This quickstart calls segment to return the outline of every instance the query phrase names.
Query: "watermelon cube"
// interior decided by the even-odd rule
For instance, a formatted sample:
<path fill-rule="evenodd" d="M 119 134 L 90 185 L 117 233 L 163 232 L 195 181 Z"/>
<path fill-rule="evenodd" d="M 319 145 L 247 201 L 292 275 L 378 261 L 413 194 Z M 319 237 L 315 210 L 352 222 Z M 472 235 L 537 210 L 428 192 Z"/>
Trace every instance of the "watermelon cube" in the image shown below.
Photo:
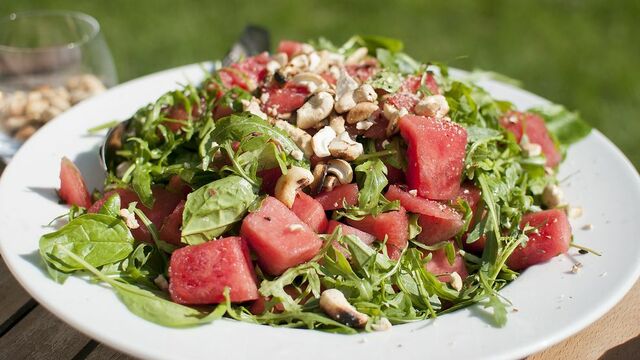
<path fill-rule="evenodd" d="M 316 196 L 315 199 L 320 203 L 324 210 L 335 210 L 344 208 L 344 201 L 348 205 L 356 205 L 358 202 L 358 188 L 357 184 L 353 183 L 351 184 L 345 184 L 336 187 L 330 191 L 324 192 Z"/>
<path fill-rule="evenodd" d="M 462 215 L 451 207 L 445 204 L 435 201 L 422 198 L 411 194 L 394 185 L 390 185 L 385 197 L 390 200 L 398 200 L 405 209 L 412 213 L 419 214 L 418 223 L 422 228 L 421 233 L 417 236 L 417 240 L 425 244 L 430 245 L 450 239 L 460 232 L 463 226 Z"/>
<path fill-rule="evenodd" d="M 231 302 L 243 302 L 258 299 L 257 279 L 251 262 L 248 248 L 244 240 L 239 237 L 228 237 L 197 245 L 189 246 L 174 251 L 170 260 L 169 272 L 170 280 L 169 291 L 172 299 L 175 303 L 194 305 L 221 303 L 225 301 L 224 290 L 228 287 Z"/>
<path fill-rule="evenodd" d="M 386 239 L 387 251 L 391 259 L 398 259 L 401 253 L 408 244 L 408 217 L 404 208 L 401 206 L 399 210 L 383 213 L 376 216 L 368 215 L 361 220 L 357 220 L 347 219 L 348 224 L 358 229 L 374 236 L 380 243 Z"/>
<path fill-rule="evenodd" d="M 324 233 L 328 225 L 328 221 L 324 209 L 320 203 L 312 197 L 301 191 L 299 191 L 296 196 L 294 203 L 291 209 L 301 220 L 317 233 Z"/>
<path fill-rule="evenodd" d="M 175 210 L 177 206 L 183 199 L 183 194 L 171 192 L 160 186 L 153 186 L 152 191 L 155 200 L 152 210 L 141 204 L 140 199 L 134 191 L 127 189 L 120 188 L 105 193 L 103 197 L 92 205 L 88 210 L 89 213 L 97 213 L 109 197 L 115 193 L 119 194 L 121 202 L 121 208 L 127 208 L 131 202 L 137 202 L 137 206 L 149 219 L 156 227 L 157 229 L 161 228 L 166 218 Z M 136 240 L 153 244 L 153 240 L 146 226 L 138 219 L 140 227 L 130 230 Z"/>
<path fill-rule="evenodd" d="M 65 157 L 63 157 L 61 161 L 61 165 L 59 177 L 61 186 L 58 192 L 59 197 L 64 203 L 81 207 L 88 208 L 91 206 L 91 198 L 83 177 L 79 170 L 72 161 Z"/>
<path fill-rule="evenodd" d="M 247 240 L 250 246 L 257 255 L 260 267 L 266 272 L 272 275 L 280 275 L 289 268 L 311 260 L 319 251 L 322 245 L 322 241 L 314 231 L 300 219 L 286 206 L 278 200 L 272 197 L 267 197 L 262 203 L 260 208 L 246 216 L 241 224 L 240 235 Z"/>
<path fill-rule="evenodd" d="M 342 235 L 353 235 L 359 238 L 364 244 L 370 245 L 376 240 L 375 236 L 348 225 L 339 222 L 335 220 L 330 220 L 327 228 L 326 233 L 330 234 L 334 231 L 336 227 L 341 227 Z"/>
<path fill-rule="evenodd" d="M 433 118 L 411 115 L 406 115 L 401 118 L 399 123 L 401 136 L 407 141 L 408 148 L 407 152 L 408 166 L 406 174 L 408 186 L 412 189 L 417 189 L 419 196 L 433 200 L 449 200 L 458 193 L 462 174 L 467 138 L 466 130 L 459 125 L 447 120 L 437 120 Z"/>
<path fill-rule="evenodd" d="M 278 180 L 281 177 L 282 173 L 281 169 L 278 166 L 277 168 L 258 170 L 257 175 L 261 180 L 261 187 L 260 191 L 267 194 L 271 195 L 275 195 L 275 187 Z"/>
<path fill-rule="evenodd" d="M 565 212 L 559 209 L 553 209 L 531 213 L 524 215 L 521 221 L 520 227 L 523 228 L 528 225 L 538 230 L 528 233 L 529 239 L 525 246 L 521 246 L 517 247 L 507 260 L 507 265 L 512 269 L 518 271 L 523 270 L 531 266 L 547 261 L 560 254 L 568 251 L 571 240 L 571 228 Z"/>
<path fill-rule="evenodd" d="M 437 276 L 440 281 L 445 282 L 451 282 L 452 280 L 450 274 L 454 272 L 458 273 L 462 279 L 466 278 L 469 275 L 463 257 L 456 251 L 456 252 L 453 264 L 449 263 L 444 249 L 440 249 L 432 252 L 425 251 L 424 254 L 431 253 L 432 257 L 430 261 L 425 266 L 429 272 Z"/>
<path fill-rule="evenodd" d="M 303 44 L 302 43 L 290 40 L 281 40 L 277 48 L 277 52 L 281 53 L 285 53 L 287 54 L 289 59 L 290 59 L 296 55 L 300 54 L 302 51 Z"/>
<path fill-rule="evenodd" d="M 556 167 L 562 160 L 562 155 L 550 135 L 544 121 L 540 116 L 536 114 L 517 112 L 513 111 L 506 114 L 500 121 L 501 126 L 513 134 L 518 142 L 522 141 L 522 136 L 526 135 L 530 143 L 536 144 L 540 145 L 542 152 L 546 158 L 546 165 L 550 167 Z"/>
<path fill-rule="evenodd" d="M 295 111 L 303 105 L 310 94 L 307 87 L 293 86 L 287 86 L 283 88 L 272 88 L 267 91 L 268 97 L 266 102 L 263 107 L 263 111 L 268 112 L 272 109 L 274 110 L 279 114 L 291 113 Z"/>
<path fill-rule="evenodd" d="M 176 207 L 170 215 L 166 217 L 159 232 L 160 239 L 171 244 L 178 246 L 182 245 L 181 240 L 181 231 L 185 202 L 183 199 Z"/>

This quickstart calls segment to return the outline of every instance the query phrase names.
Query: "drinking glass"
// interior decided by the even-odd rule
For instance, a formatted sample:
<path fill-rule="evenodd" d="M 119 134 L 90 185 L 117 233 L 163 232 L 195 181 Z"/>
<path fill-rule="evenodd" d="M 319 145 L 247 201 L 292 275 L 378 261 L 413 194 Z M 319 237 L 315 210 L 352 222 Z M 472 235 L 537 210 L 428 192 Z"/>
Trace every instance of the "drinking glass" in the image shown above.
<path fill-rule="evenodd" d="M 100 24 L 92 17 L 83 13 L 68 11 L 35 11 L 23 13 L 13 13 L 4 18 L 0 18 L 0 158 L 8 159 L 16 151 L 20 144 L 35 132 L 38 128 L 75 104 L 117 83 L 116 71 L 110 51 L 100 31 Z"/>

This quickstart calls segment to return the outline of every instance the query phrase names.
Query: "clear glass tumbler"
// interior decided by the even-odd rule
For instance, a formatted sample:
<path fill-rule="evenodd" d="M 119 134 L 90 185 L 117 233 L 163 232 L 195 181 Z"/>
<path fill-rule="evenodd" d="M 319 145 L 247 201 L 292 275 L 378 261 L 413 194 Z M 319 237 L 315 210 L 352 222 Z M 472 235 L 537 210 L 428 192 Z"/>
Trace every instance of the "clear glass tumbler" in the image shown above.
<path fill-rule="evenodd" d="M 110 51 L 100 31 L 100 26 L 96 19 L 83 13 L 67 11 L 36 11 L 24 13 L 14 13 L 0 20 L 0 158 L 9 158 L 20 144 L 35 132 L 38 128 L 75 104 L 117 83 L 117 74 Z"/>

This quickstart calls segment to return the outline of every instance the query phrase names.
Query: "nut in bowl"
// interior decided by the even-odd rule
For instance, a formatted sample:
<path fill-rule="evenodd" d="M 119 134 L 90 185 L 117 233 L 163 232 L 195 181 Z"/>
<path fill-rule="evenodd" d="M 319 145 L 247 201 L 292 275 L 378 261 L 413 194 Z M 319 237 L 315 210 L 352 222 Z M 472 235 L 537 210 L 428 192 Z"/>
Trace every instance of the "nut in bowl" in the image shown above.
<path fill-rule="evenodd" d="M 0 131 L 14 139 L 18 144 L 26 140 L 42 126 L 74 105 L 85 99 L 102 92 L 117 82 L 115 68 L 108 48 L 101 35 L 98 22 L 90 16 L 81 13 L 61 11 L 39 11 L 24 13 L 12 14 L 0 21 L 0 31 L 4 36 L 0 40 Z M 0 144 L 0 157 L 8 159 L 16 149 L 8 150 Z M 0 143 L 12 141 L 8 139 L 0 141 Z"/>

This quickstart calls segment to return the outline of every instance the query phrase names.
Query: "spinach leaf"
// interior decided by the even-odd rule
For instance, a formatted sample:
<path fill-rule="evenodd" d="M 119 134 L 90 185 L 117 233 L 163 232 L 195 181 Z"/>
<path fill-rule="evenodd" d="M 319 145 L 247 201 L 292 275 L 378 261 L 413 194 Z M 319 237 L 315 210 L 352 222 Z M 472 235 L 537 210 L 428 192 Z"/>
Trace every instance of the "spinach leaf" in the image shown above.
<path fill-rule="evenodd" d="M 102 206 L 99 211 L 100 214 L 108 215 L 114 217 L 120 217 L 121 202 L 120 197 L 117 193 L 115 193 L 107 199 Z"/>
<path fill-rule="evenodd" d="M 195 309 L 175 303 L 167 299 L 161 294 L 140 288 L 136 286 L 113 279 L 106 276 L 84 259 L 68 249 L 55 244 L 55 253 L 61 254 L 65 257 L 69 258 L 73 263 L 78 264 L 79 269 L 87 270 L 99 279 L 108 284 L 112 287 L 118 296 L 131 312 L 144 319 L 160 325 L 171 327 L 188 327 L 208 323 L 221 318 L 227 311 L 226 304 L 218 305 L 211 313 L 207 314 Z"/>
<path fill-rule="evenodd" d="M 225 178 L 217 180 L 196 190 L 188 195 L 183 215 L 182 242 L 193 245 L 208 241 L 226 232 L 235 224 L 243 219 L 249 207 L 257 198 L 253 191 L 252 185 L 246 180 L 238 176 L 232 175 Z"/>
<path fill-rule="evenodd" d="M 119 261 L 127 257 L 133 250 L 133 244 L 134 240 L 129 230 L 123 221 L 117 217 L 101 214 L 85 214 L 74 219 L 57 231 L 42 236 L 39 243 L 39 250 L 48 267 L 52 267 L 56 270 L 66 273 L 84 269 L 82 265 L 74 261 L 72 257 L 66 256 L 66 252 L 61 252 L 60 249 L 68 250 L 80 256 L 93 266 L 97 267 Z"/>

